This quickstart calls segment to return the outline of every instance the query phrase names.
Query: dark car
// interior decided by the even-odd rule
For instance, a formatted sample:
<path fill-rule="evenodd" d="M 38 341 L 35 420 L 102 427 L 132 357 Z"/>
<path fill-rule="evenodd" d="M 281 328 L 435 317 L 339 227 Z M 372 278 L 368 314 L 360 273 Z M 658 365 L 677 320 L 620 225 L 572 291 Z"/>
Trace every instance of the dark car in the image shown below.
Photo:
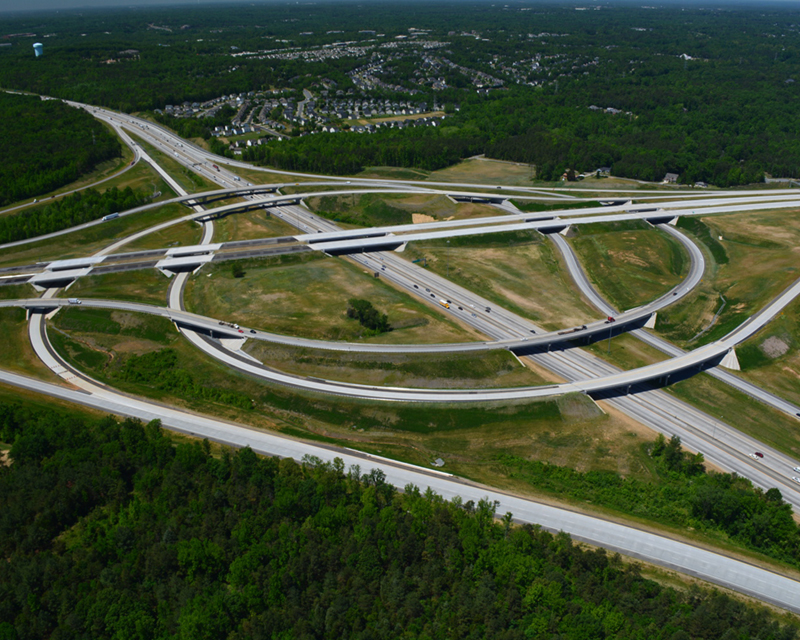
<path fill-rule="evenodd" d="M 256 330 L 252 329 L 250 331 L 251 334 L 256 334 Z"/>

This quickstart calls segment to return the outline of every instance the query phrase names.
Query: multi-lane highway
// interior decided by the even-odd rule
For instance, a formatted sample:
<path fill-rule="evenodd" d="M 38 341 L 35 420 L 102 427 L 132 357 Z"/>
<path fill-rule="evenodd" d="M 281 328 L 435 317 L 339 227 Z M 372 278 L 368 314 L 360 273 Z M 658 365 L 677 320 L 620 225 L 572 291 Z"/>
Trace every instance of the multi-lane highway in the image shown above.
<path fill-rule="evenodd" d="M 687 354 L 677 353 L 667 361 L 625 373 L 577 347 L 524 355 L 568 339 L 547 331 L 384 249 L 419 240 L 528 228 L 551 234 L 573 224 L 587 224 L 604 220 L 646 220 L 659 224 L 681 216 L 797 207 L 800 203 L 789 190 L 742 196 L 707 192 L 704 196 L 637 192 L 636 199 L 660 199 L 657 206 L 626 205 L 542 214 L 516 213 L 506 199 L 511 189 L 487 192 L 486 185 L 427 183 L 423 186 L 399 181 L 359 180 L 303 175 L 324 185 L 339 184 L 336 195 L 352 191 L 434 193 L 500 204 L 509 214 L 498 217 L 376 229 L 360 232 L 344 231 L 301 206 L 302 194 L 264 196 L 242 182 L 228 167 L 254 167 L 215 156 L 148 122 L 90 107 L 95 116 L 108 120 L 133 147 L 139 147 L 123 132 L 127 128 L 193 170 L 225 187 L 218 195 L 249 188 L 246 206 L 271 206 L 274 214 L 302 231 L 287 246 L 350 254 L 350 258 L 419 298 L 451 300 L 448 312 L 487 335 L 488 340 L 456 349 L 512 348 L 566 381 L 546 388 L 473 390 L 449 392 L 371 387 L 287 376 L 281 381 L 292 386 L 382 400 L 433 401 L 440 394 L 463 401 L 543 395 L 576 391 L 600 396 L 612 389 L 633 393 L 608 397 L 605 401 L 659 432 L 678 435 L 691 450 L 702 451 L 710 462 L 745 476 L 762 488 L 777 486 L 796 509 L 800 508 L 800 493 L 786 474 L 796 462 L 660 391 L 642 391 L 642 381 L 668 381 L 670 376 L 721 358 L 731 347 L 759 330 L 800 292 L 800 280 L 754 317 L 721 340 Z M 503 495 L 500 509 L 513 511 L 518 519 L 568 531 L 576 537 L 702 577 L 797 611 L 797 582 L 696 550 L 616 524 L 609 528 L 596 518 L 578 523 L 569 512 L 552 513 L 529 502 Z M 256 438 L 258 451 L 299 456 L 299 449 L 325 459 L 332 455 L 327 449 L 286 441 L 217 421 L 184 414 L 115 392 L 72 370 L 48 344 L 43 314 L 33 313 L 30 322 L 31 342 L 48 367 L 83 390 L 76 392 L 3 374 L 4 381 L 125 415 L 162 418 L 167 425 L 240 446 Z M 119 239 L 90 260 L 50 265 L 36 273 L 83 274 L 155 261 L 154 267 L 178 270 L 239 253 L 275 250 L 277 242 L 248 241 L 238 247 L 213 244 L 213 218 L 244 208 L 242 204 L 197 211 L 181 219 L 203 219 L 204 234 L 200 245 L 152 255 L 114 254 L 132 238 Z M 148 308 L 177 322 L 189 340 L 205 351 L 239 369 L 261 377 L 269 370 L 206 336 L 213 332 L 281 340 L 287 337 L 234 332 L 218 321 L 188 314 L 183 309 L 183 286 L 190 276 L 186 271 L 174 278 L 169 294 L 169 309 Z M 702 273 L 702 254 L 677 232 L 669 229 L 692 256 L 693 272 L 681 286 L 647 307 L 621 314 L 619 323 L 596 322 L 570 336 L 569 347 L 577 334 L 623 327 L 625 317 L 644 320 L 657 308 L 688 292 Z M 467 489 L 455 479 L 381 462 L 391 481 L 397 468 L 449 497 Z M 564 194 L 540 189 L 516 188 L 514 197 L 565 198 Z M 55 291 L 50 288 L 42 299 L 21 306 L 61 306 L 65 301 L 51 301 Z M 747 455 L 756 445 L 767 457 L 757 463 Z M 117 301 L 90 301 L 99 306 L 122 308 Z M 48 276 L 39 282 L 46 287 L 58 280 Z M 428 345 L 434 349 L 452 349 L 455 345 Z M 160 168 L 139 149 L 139 156 Z M 211 200 L 197 195 L 182 200 Z M 602 310 L 603 300 L 592 300 Z"/>

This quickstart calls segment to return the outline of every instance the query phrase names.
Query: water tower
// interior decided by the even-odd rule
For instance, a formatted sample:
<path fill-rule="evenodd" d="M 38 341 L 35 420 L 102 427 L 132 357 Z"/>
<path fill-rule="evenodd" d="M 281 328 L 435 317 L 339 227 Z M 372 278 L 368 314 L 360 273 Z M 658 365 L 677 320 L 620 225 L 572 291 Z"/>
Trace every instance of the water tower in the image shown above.
<path fill-rule="evenodd" d="M 34 43 L 33 46 L 35 52 L 36 58 L 40 57 L 43 53 L 43 44 L 41 43 Z"/>

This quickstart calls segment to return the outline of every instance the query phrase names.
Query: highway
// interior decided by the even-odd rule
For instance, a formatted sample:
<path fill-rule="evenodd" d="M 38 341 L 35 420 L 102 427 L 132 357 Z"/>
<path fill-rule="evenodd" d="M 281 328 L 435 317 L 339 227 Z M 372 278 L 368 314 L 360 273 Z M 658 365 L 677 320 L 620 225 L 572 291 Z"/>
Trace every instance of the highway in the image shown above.
<path fill-rule="evenodd" d="M 800 294 L 799 280 L 753 317 L 719 341 L 649 367 L 623 372 L 578 348 L 525 355 L 567 382 L 541 387 L 440 392 L 421 389 L 398 389 L 355 385 L 290 376 L 276 372 L 190 329 L 181 329 L 192 344 L 241 371 L 305 389 L 384 401 L 430 401 L 438 397 L 468 402 L 507 398 L 530 398 L 577 391 L 595 396 L 662 434 L 679 435 L 687 449 L 702 451 L 709 462 L 747 477 L 764 489 L 777 486 L 794 509 L 800 508 L 800 492 L 789 479 L 789 469 L 798 463 L 662 392 L 642 387 L 643 381 L 669 382 L 671 376 L 721 358 L 735 345 L 761 329 L 771 318 Z M 787 190 L 734 198 L 727 194 L 682 195 L 659 192 L 652 198 L 684 198 L 681 204 L 660 202 L 657 208 L 625 204 L 609 215 L 609 210 L 558 212 L 558 219 L 544 220 L 549 214 L 519 214 L 517 222 L 508 216 L 486 218 L 484 222 L 467 221 L 427 228 L 416 225 L 393 230 L 389 227 L 369 230 L 379 236 L 354 238 L 298 204 L 285 204 L 299 196 L 271 196 L 274 214 L 306 232 L 294 238 L 320 251 L 345 252 L 372 249 L 372 253 L 354 253 L 348 257 L 407 291 L 452 301 L 450 314 L 463 307 L 463 320 L 489 337 L 482 345 L 513 344 L 518 351 L 545 332 L 530 322 L 404 260 L 399 254 L 379 250 L 415 239 L 431 239 L 523 228 L 552 233 L 573 224 L 585 224 L 606 219 L 667 221 L 679 216 L 798 207 L 796 195 Z M 580 539 L 696 575 L 798 612 L 798 583 L 765 571 L 634 529 L 593 519 L 577 522 L 570 512 L 549 513 L 543 506 L 478 487 L 478 494 L 500 500 L 501 511 L 512 511 L 519 521 L 534 521 L 554 530 L 563 529 Z M 255 450 L 300 458 L 301 450 L 326 460 L 335 454 L 328 448 L 291 441 L 129 397 L 92 381 L 68 367 L 48 344 L 43 314 L 31 314 L 30 335 L 35 351 L 52 370 L 81 390 L 75 391 L 2 373 L 0 380 L 73 401 L 123 415 L 162 418 L 167 426 L 240 447 L 256 439 Z M 239 179 L 225 167 L 254 167 L 214 156 L 144 121 L 104 112 L 115 128 L 136 127 L 184 164 L 230 189 L 241 187 Z M 417 478 L 421 486 L 430 486 L 447 498 L 475 488 L 456 479 L 399 464 L 379 462 L 392 483 L 404 487 L 403 477 Z M 487 188 L 483 186 L 427 183 L 425 188 L 395 181 L 389 190 L 386 181 L 349 179 L 355 187 L 394 192 L 433 193 L 431 187 L 442 186 L 449 196 L 458 195 L 452 188 Z M 183 287 L 190 274 L 178 273 L 169 291 L 169 314 L 183 313 Z M 208 257 L 222 246 L 212 245 L 213 223 L 208 221 L 198 250 Z M 111 255 L 129 239 L 120 239 L 95 258 Z M 756 446 L 766 457 L 757 462 L 747 456 Z M 216 210 L 210 209 L 183 218 L 209 217 Z M 533 196 L 548 190 L 527 188 L 517 190 Z M 165 258 L 180 262 L 193 256 L 177 256 Z M 222 167 L 218 172 L 206 165 L 215 162 Z M 49 289 L 43 298 L 50 299 L 56 291 Z M 357 464 L 364 464 L 364 457 L 354 457 Z M 341 185 L 345 179 L 326 178 Z M 38 300 L 40 305 L 63 304 Z M 565 197 L 551 190 L 551 197 Z"/>

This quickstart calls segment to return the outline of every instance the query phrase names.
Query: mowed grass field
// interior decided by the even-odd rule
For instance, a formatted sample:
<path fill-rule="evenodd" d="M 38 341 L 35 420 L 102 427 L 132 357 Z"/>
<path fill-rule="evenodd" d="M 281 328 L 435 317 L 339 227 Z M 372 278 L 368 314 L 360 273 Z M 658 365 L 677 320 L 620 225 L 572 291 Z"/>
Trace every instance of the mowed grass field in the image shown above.
<path fill-rule="evenodd" d="M 419 302 L 343 258 L 331 258 L 316 253 L 240 262 L 247 273 L 241 278 L 233 278 L 231 263 L 208 264 L 187 285 L 185 300 L 190 311 L 267 331 L 302 337 L 337 340 L 364 340 L 388 343 L 430 343 L 472 341 L 480 338 L 474 331 L 462 328 L 434 307 Z M 393 330 L 377 336 L 370 336 L 357 321 L 346 317 L 347 301 L 352 298 L 368 299 L 381 313 L 386 313 Z"/>
<path fill-rule="evenodd" d="M 120 248 L 119 252 L 126 252 L 182 246 L 190 246 L 199 243 L 202 237 L 202 225 L 190 220 L 184 220 L 165 228 L 143 236 L 124 245 Z M 190 212 L 184 208 L 184 215 Z M 170 205 L 176 207 L 182 205 Z"/>
<path fill-rule="evenodd" d="M 471 388 L 492 388 L 542 385 L 547 382 L 517 360 L 510 352 L 501 349 L 493 351 L 464 354 L 392 354 L 339 352 L 290 347 L 250 339 L 244 347 L 245 351 L 270 367 L 293 374 L 360 384 L 409 387 L 430 389 Z"/>
<path fill-rule="evenodd" d="M 305 199 L 306 206 L 318 215 L 345 223 L 360 226 L 381 226 L 407 224 L 440 220 L 463 219 L 482 217 L 502 216 L 502 212 L 489 205 L 477 203 L 457 203 L 443 195 L 431 194 L 411 194 L 405 195 L 383 194 L 344 194 L 340 195 L 314 196 Z"/>
<path fill-rule="evenodd" d="M 702 282 L 692 294 L 660 313 L 656 328 L 666 338 L 685 348 L 693 348 L 721 338 L 763 307 L 800 276 L 800 211 L 776 211 L 716 216 L 679 222 L 679 227 L 685 224 L 687 232 L 694 237 L 705 251 L 708 267 Z"/>
<path fill-rule="evenodd" d="M 689 268 L 689 258 L 682 246 L 665 233 L 642 222 L 613 223 L 581 225 L 574 229 L 575 237 L 571 238 L 570 242 L 582 265 L 593 283 L 604 297 L 619 310 L 624 310 L 645 304 L 666 293 L 678 284 Z"/>
<path fill-rule="evenodd" d="M 109 299 L 148 303 L 161 306 L 165 306 L 167 302 L 167 294 L 171 280 L 157 269 L 152 268 L 142 270 L 96 275 L 89 275 L 79 279 L 67 290 L 63 289 L 59 291 L 58 297 L 65 298 L 79 297 Z"/>
<path fill-rule="evenodd" d="M 444 241 L 429 241 L 411 244 L 402 255 L 411 260 L 422 260 L 426 267 L 492 302 L 531 320 L 550 330 L 577 325 L 599 317 L 599 313 L 583 300 L 562 265 L 558 251 L 539 234 L 534 232 L 513 232 L 453 239 L 449 245 Z"/>
<path fill-rule="evenodd" d="M 215 220 L 214 242 L 227 242 L 237 240 L 244 240 L 267 237 L 276 237 L 294 235 L 298 233 L 297 229 L 264 210 L 253 210 L 234 214 Z"/>

